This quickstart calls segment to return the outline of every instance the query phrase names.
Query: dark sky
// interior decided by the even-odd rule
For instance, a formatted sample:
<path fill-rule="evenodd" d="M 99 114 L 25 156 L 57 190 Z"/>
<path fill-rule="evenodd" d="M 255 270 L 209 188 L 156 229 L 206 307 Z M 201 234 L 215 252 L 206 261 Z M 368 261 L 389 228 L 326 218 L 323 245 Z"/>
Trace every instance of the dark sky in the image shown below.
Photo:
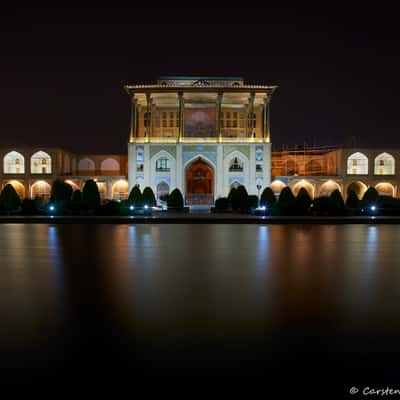
<path fill-rule="evenodd" d="M 151 83 L 160 75 L 243 76 L 248 83 L 279 84 L 272 103 L 272 141 L 275 147 L 307 143 L 340 145 L 348 143 L 351 136 L 356 137 L 357 146 L 400 146 L 400 110 L 398 97 L 400 92 L 400 58 L 398 42 L 399 11 L 394 8 L 363 7 L 355 10 L 339 9 L 335 2 L 336 8 L 306 9 L 262 8 L 252 7 L 248 15 L 235 7 L 229 8 L 235 12 L 205 8 L 158 11 L 156 16 L 154 9 L 100 8 L 83 9 L 51 8 L 24 8 L 3 10 L 1 17 L 0 58 L 0 145 L 39 145 L 64 147 L 73 151 L 94 153 L 125 152 L 129 128 L 129 100 L 123 89 L 125 83 Z"/>

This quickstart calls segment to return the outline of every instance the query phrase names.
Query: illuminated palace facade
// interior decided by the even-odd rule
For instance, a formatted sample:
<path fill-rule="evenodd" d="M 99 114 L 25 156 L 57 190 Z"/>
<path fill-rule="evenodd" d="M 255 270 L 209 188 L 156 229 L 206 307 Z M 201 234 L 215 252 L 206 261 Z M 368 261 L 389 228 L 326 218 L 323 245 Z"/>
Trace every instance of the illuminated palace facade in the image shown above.
<path fill-rule="evenodd" d="M 161 77 L 155 85 L 129 85 L 125 87 L 132 104 L 130 137 L 128 147 L 128 172 L 129 188 L 138 183 L 141 187 L 151 186 L 158 195 L 176 187 L 182 191 L 187 205 L 212 205 L 215 198 L 227 195 L 232 185 L 243 185 L 252 193 L 257 192 L 257 186 L 262 187 L 271 185 L 271 152 L 269 110 L 272 95 L 276 87 L 264 85 L 246 85 L 241 78 L 209 78 Z"/>
<path fill-rule="evenodd" d="M 12 184 L 21 198 L 50 198 L 51 184 L 56 179 L 63 179 L 75 189 L 82 189 L 86 180 L 93 179 L 97 182 L 102 200 L 125 200 L 133 186 L 138 185 L 142 189 L 147 186 L 152 188 L 158 199 L 175 188 L 179 188 L 184 196 L 186 205 L 212 205 L 216 198 L 227 195 L 232 187 L 244 185 L 250 194 L 258 194 L 266 187 L 271 187 L 277 196 L 284 187 L 289 186 L 296 195 L 303 186 L 313 198 L 326 195 L 339 188 L 345 199 L 350 188 L 361 198 L 369 186 L 375 187 L 380 194 L 397 197 L 400 183 L 400 149 L 378 148 L 373 149 L 353 148 L 295 148 L 277 151 L 271 151 L 270 109 L 272 96 L 277 86 L 245 84 L 242 78 L 227 78 L 163 77 L 154 85 L 126 85 L 125 89 L 131 99 L 131 112 L 128 154 L 76 154 L 60 148 L 0 148 L 0 183 L 2 188 L 8 183 Z"/>

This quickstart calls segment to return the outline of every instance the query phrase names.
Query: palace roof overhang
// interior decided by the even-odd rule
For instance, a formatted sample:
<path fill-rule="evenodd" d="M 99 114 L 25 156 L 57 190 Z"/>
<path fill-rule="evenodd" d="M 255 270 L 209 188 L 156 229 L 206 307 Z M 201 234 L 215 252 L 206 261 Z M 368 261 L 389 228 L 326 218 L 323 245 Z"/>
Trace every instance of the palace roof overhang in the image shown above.
<path fill-rule="evenodd" d="M 220 92 L 229 93 L 241 93 L 246 92 L 263 93 L 267 93 L 268 95 L 272 95 L 274 91 L 279 87 L 275 85 L 246 85 L 236 86 L 214 85 L 195 86 L 191 85 L 175 85 L 152 84 L 148 85 L 125 85 L 124 88 L 128 95 L 132 96 L 136 93 L 160 93 L 171 92 L 212 93 Z"/>

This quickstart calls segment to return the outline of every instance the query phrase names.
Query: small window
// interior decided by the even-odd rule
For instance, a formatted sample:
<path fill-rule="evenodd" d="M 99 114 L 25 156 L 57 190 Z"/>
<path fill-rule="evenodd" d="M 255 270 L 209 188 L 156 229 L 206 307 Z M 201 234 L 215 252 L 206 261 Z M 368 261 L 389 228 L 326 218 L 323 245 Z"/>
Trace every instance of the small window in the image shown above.
<path fill-rule="evenodd" d="M 140 148 L 137 152 L 137 161 L 144 161 L 144 151 L 141 149 Z"/>
<path fill-rule="evenodd" d="M 156 171 L 159 172 L 169 172 L 170 170 L 170 168 L 169 159 L 165 158 L 161 158 L 156 161 Z"/>
<path fill-rule="evenodd" d="M 263 171 L 262 164 L 256 164 L 256 172 L 262 172 Z"/>

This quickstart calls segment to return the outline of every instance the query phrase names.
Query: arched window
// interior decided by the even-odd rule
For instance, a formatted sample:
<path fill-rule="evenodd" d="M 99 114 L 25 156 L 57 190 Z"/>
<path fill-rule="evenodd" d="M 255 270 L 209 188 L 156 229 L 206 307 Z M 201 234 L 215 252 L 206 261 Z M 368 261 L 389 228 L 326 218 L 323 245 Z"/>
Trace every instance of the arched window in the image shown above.
<path fill-rule="evenodd" d="M 243 170 L 243 163 L 238 157 L 234 157 L 230 162 L 229 167 L 229 171 L 232 172 L 242 172 Z"/>
<path fill-rule="evenodd" d="M 169 186 L 166 182 L 162 181 L 157 185 L 156 190 L 157 194 L 157 198 L 160 199 L 161 196 L 165 196 L 165 195 L 169 194 Z"/>
<path fill-rule="evenodd" d="M 101 166 L 100 167 L 102 174 L 112 172 L 115 174 L 119 173 L 120 167 L 119 163 L 115 159 L 109 158 L 107 158 L 101 162 Z"/>
<path fill-rule="evenodd" d="M 50 155 L 43 151 L 38 151 L 31 156 L 31 174 L 51 174 L 52 172 L 52 161 Z"/>
<path fill-rule="evenodd" d="M 78 171 L 81 173 L 94 173 L 95 169 L 95 164 L 93 160 L 88 158 L 84 158 L 80 160 L 79 159 L 78 167 Z"/>
<path fill-rule="evenodd" d="M 46 202 L 50 199 L 51 192 L 51 188 L 50 184 L 44 181 L 36 181 L 31 187 L 31 198 L 34 199 L 38 198 L 41 199 Z"/>
<path fill-rule="evenodd" d="M 357 152 L 349 156 L 347 160 L 347 174 L 352 175 L 367 175 L 368 173 L 368 159 L 363 153 Z"/>
<path fill-rule="evenodd" d="M 19 153 L 15 151 L 11 151 L 4 156 L 4 173 L 7 174 L 23 174 L 25 171 L 24 161 L 24 157 Z"/>
<path fill-rule="evenodd" d="M 119 180 L 113 185 L 112 190 L 112 195 L 113 199 L 121 200 L 125 200 L 127 199 L 129 194 L 128 191 L 128 182 L 125 180 Z"/>
<path fill-rule="evenodd" d="M 384 152 L 376 157 L 375 159 L 374 172 L 375 175 L 394 175 L 395 171 L 395 162 L 394 157 L 389 154 Z"/>
<path fill-rule="evenodd" d="M 156 162 L 156 172 L 169 172 L 170 170 L 170 162 L 168 158 L 162 157 L 163 158 L 159 158 Z"/>

